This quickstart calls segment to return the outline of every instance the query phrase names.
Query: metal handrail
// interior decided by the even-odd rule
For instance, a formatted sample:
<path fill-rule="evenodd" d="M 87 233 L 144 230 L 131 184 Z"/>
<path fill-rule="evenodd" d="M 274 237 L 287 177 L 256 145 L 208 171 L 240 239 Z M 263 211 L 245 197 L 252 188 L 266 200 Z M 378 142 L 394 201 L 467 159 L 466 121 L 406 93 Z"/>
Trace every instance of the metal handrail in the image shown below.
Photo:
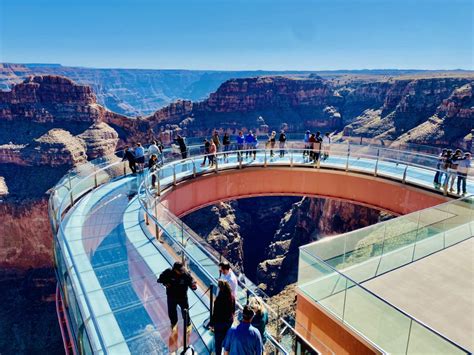
<path fill-rule="evenodd" d="M 433 169 L 428 167 L 419 165 L 398 160 L 397 159 L 380 157 L 380 154 L 377 154 L 376 158 L 376 162 L 375 169 L 377 168 L 378 162 L 380 158 L 384 161 L 388 161 L 414 167 L 425 169 L 432 171 L 437 171 L 437 169 Z M 192 158 L 188 158 L 182 161 L 173 162 L 168 165 L 173 165 L 173 170 L 175 171 L 177 165 L 182 164 L 187 161 L 191 160 L 193 166 L 195 165 L 194 161 L 197 159 L 204 158 L 204 156 L 208 156 L 211 154 L 202 154 L 204 155 L 195 156 Z M 218 262 L 217 258 L 213 254 L 208 252 L 207 249 L 203 248 L 200 243 L 196 240 L 194 240 L 195 244 L 199 246 L 201 250 L 207 254 L 214 262 Z M 216 161 L 219 155 L 220 156 L 232 154 L 241 154 L 245 151 L 239 150 L 237 151 L 231 151 L 221 152 L 214 154 Z M 365 154 L 356 154 L 360 157 L 374 158 L 374 155 Z M 145 187 L 147 197 L 152 197 L 151 191 Z M 151 173 L 152 174 L 157 174 L 157 180 L 160 180 L 159 175 L 159 170 Z M 177 224 L 181 223 L 177 217 L 173 218 Z M 253 291 L 247 288 L 243 285 L 245 288 L 255 296 L 257 296 Z M 266 158 L 263 165 L 265 168 L 268 163 Z M 257 151 L 263 151 L 266 153 L 267 149 L 261 149 Z M 252 166 L 258 166 L 263 164 L 257 164 L 253 163 Z M 293 151 L 295 150 L 289 149 L 285 149 L 285 151 Z M 302 150 L 297 150 L 298 152 L 305 151 L 305 149 L 300 149 Z M 237 163 L 241 164 L 240 163 L 241 158 L 240 156 Z M 146 210 L 146 213 L 151 215 L 153 214 Z M 436 157 L 429 156 L 435 161 Z M 176 184 L 176 179 L 175 177 L 173 183 Z M 168 211 L 168 215 L 174 215 Z M 267 305 L 268 309 L 274 311 Z M 193 176 L 197 175 L 193 171 Z M 145 179 L 143 183 L 149 179 L 145 178 Z M 281 162 L 277 165 L 282 166 Z M 389 151 L 389 149 L 383 149 Z M 242 284 L 239 279 L 239 283 Z M 427 186 L 422 186 L 425 188 Z M 350 153 L 347 155 L 350 156 Z M 203 173 L 206 174 L 207 172 Z"/>

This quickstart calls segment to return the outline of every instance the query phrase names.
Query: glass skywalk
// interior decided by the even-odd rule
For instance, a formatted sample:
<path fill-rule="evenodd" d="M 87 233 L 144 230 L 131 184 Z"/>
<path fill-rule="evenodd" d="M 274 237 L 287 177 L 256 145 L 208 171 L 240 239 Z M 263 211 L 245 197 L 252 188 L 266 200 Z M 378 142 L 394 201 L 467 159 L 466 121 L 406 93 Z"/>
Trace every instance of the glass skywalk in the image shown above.
<path fill-rule="evenodd" d="M 194 326 L 189 342 L 198 350 L 208 349 L 212 337 L 202 326 L 209 312 L 206 287 L 218 277 L 215 250 L 194 239 L 195 235 L 158 204 L 161 213 L 149 210 L 158 205 L 153 196 L 157 191 L 148 188 L 148 175 L 129 176 L 127 166 L 116 157 L 89 163 L 70 173 L 55 187 L 50 200 L 50 213 L 55 234 L 55 255 L 62 296 L 67 305 L 73 336 L 77 344 L 87 353 L 137 352 L 155 344 L 166 351 L 176 349 L 181 343 L 182 333 L 178 335 L 179 339 L 172 339 L 166 313 L 166 302 L 163 288 L 156 284 L 156 277 L 178 257 L 184 255 L 195 265 L 189 265 L 200 278 L 207 281 L 196 293 L 190 292 L 191 316 Z M 268 150 L 257 150 L 256 159 L 237 159 L 236 152 L 230 152 L 226 160 L 220 152 L 217 167 L 201 167 L 200 148 L 191 147 L 192 158 L 182 161 L 169 155 L 165 166 L 158 171 L 160 191 L 179 181 L 208 172 L 252 166 L 278 166 L 324 168 L 358 172 L 384 177 L 431 189 L 436 159 L 432 156 L 367 146 L 353 146 L 333 144 L 329 159 L 316 164 L 308 161 L 301 149 L 287 149 L 284 158 L 278 157 L 280 151 L 275 148 L 275 157 L 271 157 Z M 145 202 L 149 216 L 157 218 L 165 232 L 163 244 L 159 243 L 144 221 L 142 203 Z M 258 289 L 247 280 L 249 292 L 258 292 Z M 468 190 L 474 192 L 474 184 L 469 180 Z M 242 303 L 247 295 L 242 294 Z"/>

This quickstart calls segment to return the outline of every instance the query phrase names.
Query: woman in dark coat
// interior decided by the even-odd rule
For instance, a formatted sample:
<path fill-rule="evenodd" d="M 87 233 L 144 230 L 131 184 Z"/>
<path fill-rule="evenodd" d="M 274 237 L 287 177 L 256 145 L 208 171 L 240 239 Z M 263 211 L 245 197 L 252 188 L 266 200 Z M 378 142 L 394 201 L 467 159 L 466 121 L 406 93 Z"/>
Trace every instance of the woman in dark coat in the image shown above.
<path fill-rule="evenodd" d="M 216 355 L 220 355 L 222 351 L 222 344 L 228 331 L 232 325 L 234 318 L 235 304 L 235 300 L 232 294 L 231 287 L 227 281 L 219 280 L 218 285 L 219 291 L 214 303 L 213 313 L 209 325 L 214 330 L 215 342 L 215 349 Z"/>

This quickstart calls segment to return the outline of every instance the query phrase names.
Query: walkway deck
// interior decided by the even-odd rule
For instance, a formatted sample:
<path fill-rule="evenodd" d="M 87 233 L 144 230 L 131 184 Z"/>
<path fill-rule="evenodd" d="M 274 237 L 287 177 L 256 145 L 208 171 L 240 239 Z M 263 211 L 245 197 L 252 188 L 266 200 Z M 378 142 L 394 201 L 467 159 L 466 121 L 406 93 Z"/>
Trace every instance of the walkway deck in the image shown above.
<path fill-rule="evenodd" d="M 377 277 L 362 284 L 367 288 L 432 328 L 437 330 L 471 351 L 474 351 L 474 239 L 470 238 L 458 244 L 428 256 L 408 265 Z"/>

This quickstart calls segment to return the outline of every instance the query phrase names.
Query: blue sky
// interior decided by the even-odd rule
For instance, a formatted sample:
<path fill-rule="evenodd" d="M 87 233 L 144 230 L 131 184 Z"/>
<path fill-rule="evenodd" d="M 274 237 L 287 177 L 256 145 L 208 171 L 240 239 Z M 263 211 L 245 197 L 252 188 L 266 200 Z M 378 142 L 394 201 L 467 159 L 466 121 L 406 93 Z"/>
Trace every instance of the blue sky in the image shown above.
<path fill-rule="evenodd" d="M 175 0 L 164 1 L 158 0 L 0 0 L 0 62 L 28 63 L 60 63 L 64 65 L 96 67 L 208 69 L 229 70 L 311 70 L 379 68 L 453 69 L 473 69 L 473 0 L 286 0 L 197 0 L 193 1 Z"/>

